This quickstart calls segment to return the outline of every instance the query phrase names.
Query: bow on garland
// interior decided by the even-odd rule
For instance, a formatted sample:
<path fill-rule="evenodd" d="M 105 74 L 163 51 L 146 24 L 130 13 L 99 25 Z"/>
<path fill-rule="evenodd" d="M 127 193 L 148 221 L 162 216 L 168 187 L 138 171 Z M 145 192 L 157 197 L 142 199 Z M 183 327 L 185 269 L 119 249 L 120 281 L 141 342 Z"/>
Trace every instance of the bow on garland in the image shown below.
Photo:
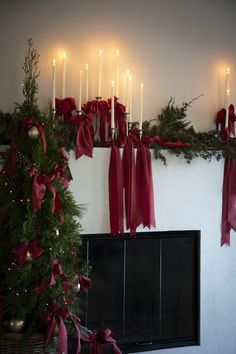
<path fill-rule="evenodd" d="M 39 131 L 42 140 L 44 152 L 45 155 L 47 148 L 47 144 L 44 130 L 44 126 L 35 120 L 34 117 L 30 116 L 27 116 L 22 120 L 20 124 L 20 128 L 22 128 L 26 130 L 28 130 L 35 126 Z"/>
<path fill-rule="evenodd" d="M 53 269 L 52 271 L 50 280 L 42 280 L 40 284 L 40 286 L 35 288 L 34 291 L 38 296 L 42 294 L 42 292 L 48 288 L 50 286 L 52 286 L 56 284 L 58 278 L 60 278 L 61 279 L 63 283 L 63 287 L 64 291 L 69 291 L 72 287 L 71 283 L 69 282 L 68 281 L 66 275 L 63 273 L 61 265 L 56 258 L 53 262 Z"/>
<path fill-rule="evenodd" d="M 75 155 L 77 159 L 83 155 L 90 157 L 94 156 L 93 155 L 93 146 L 94 132 L 92 124 L 94 118 L 93 115 L 89 114 L 83 114 L 81 115 L 73 115 L 69 117 L 66 119 L 66 123 L 70 124 L 74 124 L 77 125 L 76 147 Z"/>
<path fill-rule="evenodd" d="M 46 188 L 48 188 L 51 192 L 53 196 L 53 201 L 52 212 L 58 212 L 61 216 L 62 219 L 62 212 L 61 205 L 58 193 L 55 188 L 52 182 L 56 176 L 55 174 L 50 175 L 44 174 L 39 174 L 38 170 L 34 167 L 29 170 L 29 176 L 34 178 L 32 186 L 32 195 L 33 213 L 35 213 L 41 208 L 41 204 L 43 199 L 45 195 Z"/>
<path fill-rule="evenodd" d="M 116 344 L 116 340 L 113 338 L 113 334 L 109 328 L 106 328 L 106 329 L 98 331 L 94 330 L 95 331 L 90 332 L 89 336 L 86 341 L 90 343 L 90 353 L 93 354 L 103 354 L 103 352 L 102 345 L 106 344 L 110 344 L 112 345 L 114 350 L 114 354 L 122 354 L 122 353 Z"/>
<path fill-rule="evenodd" d="M 58 338 L 57 353 L 60 354 L 67 354 L 67 330 L 64 322 L 69 316 L 69 310 L 66 308 L 62 308 L 57 305 L 53 305 L 55 306 L 52 306 L 51 311 L 46 314 L 43 319 L 46 325 L 47 325 L 45 337 L 44 342 L 46 346 L 47 346 L 52 336 L 53 336 L 56 325 L 58 326 Z"/>
<path fill-rule="evenodd" d="M 109 117 L 110 107 L 107 101 L 103 100 L 92 100 L 94 101 L 89 101 L 84 105 L 83 105 L 82 109 L 86 114 L 95 116 L 98 118 L 99 116 L 99 130 L 100 140 L 102 144 L 106 144 L 106 124 L 109 123 Z"/>
<path fill-rule="evenodd" d="M 221 135 L 223 140 L 227 140 L 231 134 L 235 137 L 235 132 L 234 123 L 236 120 L 234 105 L 231 104 L 229 107 L 229 117 L 228 126 L 229 127 L 225 128 L 226 124 L 226 111 L 223 107 L 220 111 L 217 112 L 216 119 L 216 129 L 221 131 Z M 220 128 L 219 130 L 219 126 L 221 126 Z"/>
<path fill-rule="evenodd" d="M 62 116 L 62 115 L 66 118 L 68 118 L 71 114 L 73 110 L 77 110 L 76 109 L 75 99 L 71 97 L 70 97 L 62 99 L 56 98 L 55 102 L 56 106 L 56 115 L 58 116 Z"/>
<path fill-rule="evenodd" d="M 29 253 L 33 260 L 34 260 L 41 256 L 41 255 L 44 251 L 45 250 L 40 247 L 39 246 L 40 242 L 40 238 L 38 237 L 36 237 L 36 238 L 30 241 L 29 244 L 22 243 L 12 249 L 12 253 L 14 254 L 15 262 L 22 266 L 23 265 L 27 262 L 26 261 L 27 253 Z"/>

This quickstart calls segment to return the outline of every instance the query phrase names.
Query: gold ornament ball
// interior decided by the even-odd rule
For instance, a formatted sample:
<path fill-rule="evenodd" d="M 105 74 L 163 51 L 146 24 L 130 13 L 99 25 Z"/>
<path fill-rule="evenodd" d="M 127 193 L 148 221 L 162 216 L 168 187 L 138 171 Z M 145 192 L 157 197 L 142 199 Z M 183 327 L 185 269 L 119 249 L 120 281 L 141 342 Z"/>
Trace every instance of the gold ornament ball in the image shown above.
<path fill-rule="evenodd" d="M 28 251 L 26 255 L 26 261 L 28 262 L 32 262 L 32 260 L 33 260 L 30 252 Z"/>
<path fill-rule="evenodd" d="M 79 293 L 80 289 L 80 284 L 78 283 L 77 285 L 73 285 L 73 291 L 75 294 Z"/>
<path fill-rule="evenodd" d="M 53 334 L 54 336 L 58 336 L 59 332 L 59 328 L 57 323 L 54 328 Z"/>
<path fill-rule="evenodd" d="M 20 333 L 22 330 L 24 326 L 24 320 L 20 319 L 11 319 L 8 324 L 8 329 L 9 327 L 10 332 L 15 333 Z"/>
<path fill-rule="evenodd" d="M 28 132 L 28 136 L 33 139 L 35 139 L 35 140 L 39 138 L 39 133 L 40 135 L 38 128 L 36 126 L 32 126 L 29 130 Z"/>

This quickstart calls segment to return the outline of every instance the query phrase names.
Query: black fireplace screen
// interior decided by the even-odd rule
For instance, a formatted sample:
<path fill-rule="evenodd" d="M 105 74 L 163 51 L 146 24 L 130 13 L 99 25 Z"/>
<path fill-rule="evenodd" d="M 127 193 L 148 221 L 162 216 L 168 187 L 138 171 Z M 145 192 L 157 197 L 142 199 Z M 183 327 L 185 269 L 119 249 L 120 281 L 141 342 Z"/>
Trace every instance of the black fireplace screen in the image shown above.
<path fill-rule="evenodd" d="M 136 238 L 131 238 L 127 235 L 123 238 L 114 238 L 107 234 L 83 235 L 83 256 L 91 266 L 92 289 L 82 296 L 83 311 L 81 315 L 83 322 L 91 329 L 99 329 L 110 328 L 113 332 L 121 349 L 125 352 L 134 352 L 172 347 L 192 345 L 199 345 L 200 339 L 200 231 L 173 231 L 169 232 L 158 232 L 138 233 Z"/>

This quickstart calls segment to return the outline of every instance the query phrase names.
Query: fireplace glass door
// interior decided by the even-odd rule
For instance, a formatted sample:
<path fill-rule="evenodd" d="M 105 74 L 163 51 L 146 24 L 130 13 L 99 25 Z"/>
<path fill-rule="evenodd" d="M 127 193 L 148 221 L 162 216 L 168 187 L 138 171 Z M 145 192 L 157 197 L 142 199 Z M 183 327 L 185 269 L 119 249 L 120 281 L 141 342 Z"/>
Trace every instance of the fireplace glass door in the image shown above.
<path fill-rule="evenodd" d="M 172 231 L 170 232 L 159 232 L 139 233 L 136 238 L 132 238 L 127 235 L 123 238 L 114 238 L 109 235 L 83 235 L 83 256 L 88 262 L 91 267 L 90 276 L 92 280 L 92 289 L 82 295 L 83 312 L 80 317 L 89 329 L 99 329 L 110 328 L 114 334 L 121 349 L 125 352 L 133 352 L 188 345 L 199 345 L 200 289 L 200 231 Z"/>

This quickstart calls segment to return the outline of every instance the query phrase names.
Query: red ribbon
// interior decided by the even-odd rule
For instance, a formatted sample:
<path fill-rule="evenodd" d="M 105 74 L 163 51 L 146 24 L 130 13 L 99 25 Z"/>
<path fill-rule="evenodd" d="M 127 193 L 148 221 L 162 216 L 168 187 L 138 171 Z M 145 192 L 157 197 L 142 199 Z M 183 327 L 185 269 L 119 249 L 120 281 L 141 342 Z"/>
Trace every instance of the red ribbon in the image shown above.
<path fill-rule="evenodd" d="M 191 144 L 187 143 L 185 143 L 179 140 L 175 141 L 168 141 L 163 137 L 160 135 L 158 135 L 153 138 L 153 142 L 157 143 L 159 145 L 164 147 L 177 148 L 187 147 L 191 147 Z"/>
<path fill-rule="evenodd" d="M 44 322 L 46 323 L 47 327 L 44 341 L 46 346 L 47 346 L 50 340 L 54 333 L 55 326 L 58 325 L 58 338 L 57 353 L 60 354 L 67 354 L 67 331 L 64 322 L 69 316 L 69 312 L 67 308 L 60 308 L 59 306 L 55 305 L 54 305 L 51 311 L 44 316 Z"/>
<path fill-rule="evenodd" d="M 216 121 L 216 128 L 219 132 L 219 125 L 221 125 L 221 135 L 223 140 L 228 140 L 231 134 L 235 137 L 235 132 L 234 123 L 236 120 L 234 105 L 231 104 L 229 107 L 229 125 L 226 129 L 225 127 L 226 123 L 226 111 L 223 107 L 220 111 L 217 112 Z"/>
<path fill-rule="evenodd" d="M 26 116 L 21 122 L 21 127 L 24 129 L 28 130 L 32 128 L 34 125 L 39 130 L 41 138 L 43 145 L 44 153 L 46 153 L 47 149 L 47 144 L 44 129 L 43 125 L 36 121 L 34 117 L 30 116 Z"/>
<path fill-rule="evenodd" d="M 94 118 L 92 114 L 84 114 L 82 115 L 74 115 L 68 118 L 66 122 L 70 124 L 76 124 L 77 126 L 76 147 L 75 155 L 77 159 L 83 155 L 85 155 L 92 158 L 93 154 L 93 145 L 94 133 L 92 123 Z"/>
<path fill-rule="evenodd" d="M 42 292 L 48 288 L 50 286 L 52 286 L 56 284 L 56 282 L 57 278 L 61 278 L 61 279 L 63 282 L 63 287 L 64 291 L 69 291 L 72 287 L 71 283 L 69 282 L 68 281 L 66 275 L 63 273 L 62 268 L 60 264 L 56 258 L 53 262 L 53 269 L 52 271 L 50 280 L 45 280 L 45 279 L 41 281 L 40 286 L 35 288 L 34 291 L 38 296 L 42 294 Z"/>
<path fill-rule="evenodd" d="M 76 109 L 75 99 L 71 97 L 70 97 L 62 99 L 56 98 L 55 102 L 56 104 L 56 114 L 59 116 L 63 115 L 66 117 L 69 115 L 71 115 L 71 112 Z"/>
<path fill-rule="evenodd" d="M 108 122 L 109 124 L 109 117 L 110 107 L 107 101 L 103 100 L 99 101 L 99 100 L 88 101 L 83 107 L 83 111 L 87 114 L 89 115 L 91 114 L 96 116 L 97 118 L 99 115 L 100 121 L 99 128 L 100 142 L 103 144 L 107 143 L 106 142 L 106 126 Z"/>
<path fill-rule="evenodd" d="M 113 141 L 112 143 L 110 160 L 109 171 L 109 201 L 110 219 L 110 223 L 111 231 L 112 235 L 124 235 L 123 214 L 123 180 L 122 165 L 120 153 L 119 149 L 116 143 Z"/>
<path fill-rule="evenodd" d="M 17 152 L 17 148 L 16 144 L 11 144 L 10 147 L 9 151 L 3 152 L 1 152 L 1 156 L 7 156 L 7 160 L 8 162 L 7 166 L 3 169 L 2 168 L 1 172 L 6 172 L 10 175 L 13 175 L 15 172 L 15 166 L 18 161 Z"/>
<path fill-rule="evenodd" d="M 92 331 L 89 336 L 88 340 L 91 344 L 90 345 L 91 350 L 90 351 L 91 354 L 103 354 L 102 345 L 105 344 L 110 344 L 112 345 L 114 350 L 114 354 L 122 354 L 122 353 L 118 347 L 111 331 L 109 328 L 106 328 L 106 329 L 98 331 Z"/>
<path fill-rule="evenodd" d="M 131 235 L 135 236 L 136 232 L 136 226 L 135 222 L 136 212 L 136 181 L 135 164 L 135 160 L 134 145 L 133 140 L 131 136 L 128 136 L 126 142 L 125 147 L 124 147 L 122 159 L 123 167 L 123 181 L 125 193 L 125 203 L 126 225 L 126 229 L 130 229 Z"/>
<path fill-rule="evenodd" d="M 91 288 L 91 279 L 89 277 L 82 275 L 78 275 L 77 279 L 76 280 L 79 285 L 80 283 L 80 290 L 82 291 L 87 290 Z"/>
<path fill-rule="evenodd" d="M 224 173 L 223 187 L 222 206 L 222 220 L 221 229 L 222 233 L 221 238 L 221 243 L 222 247 L 225 244 L 230 245 L 230 230 L 232 229 L 236 232 L 236 185 L 235 181 L 236 177 L 236 160 L 231 159 L 229 158 L 225 158 Z"/>
<path fill-rule="evenodd" d="M 24 243 L 22 243 L 12 249 L 12 253 L 14 254 L 15 262 L 22 266 L 23 265 L 27 262 L 26 261 L 27 254 L 29 251 L 29 253 L 33 260 L 34 260 L 41 256 L 41 255 L 44 251 L 45 250 L 40 247 L 39 246 L 40 242 L 40 238 L 38 237 L 37 237 L 31 241 L 30 242 L 28 245 Z"/>
<path fill-rule="evenodd" d="M 62 216 L 60 199 L 58 194 L 52 182 L 55 178 L 55 174 L 51 175 L 42 174 L 42 175 L 39 174 L 37 169 L 36 168 L 32 168 L 29 172 L 29 176 L 34 176 L 34 178 L 32 186 L 32 195 L 33 213 L 36 213 L 41 207 L 42 200 L 44 197 L 46 189 L 47 188 L 50 190 L 53 196 L 53 203 L 52 212 L 57 212 Z"/>
<path fill-rule="evenodd" d="M 143 227 L 147 227 L 150 229 L 153 225 L 155 228 L 154 198 L 153 184 L 152 169 L 151 160 L 151 156 L 149 148 L 153 142 L 151 138 L 142 134 L 142 138 L 138 145 L 136 163 L 136 225 L 137 227 L 143 223 Z"/>

